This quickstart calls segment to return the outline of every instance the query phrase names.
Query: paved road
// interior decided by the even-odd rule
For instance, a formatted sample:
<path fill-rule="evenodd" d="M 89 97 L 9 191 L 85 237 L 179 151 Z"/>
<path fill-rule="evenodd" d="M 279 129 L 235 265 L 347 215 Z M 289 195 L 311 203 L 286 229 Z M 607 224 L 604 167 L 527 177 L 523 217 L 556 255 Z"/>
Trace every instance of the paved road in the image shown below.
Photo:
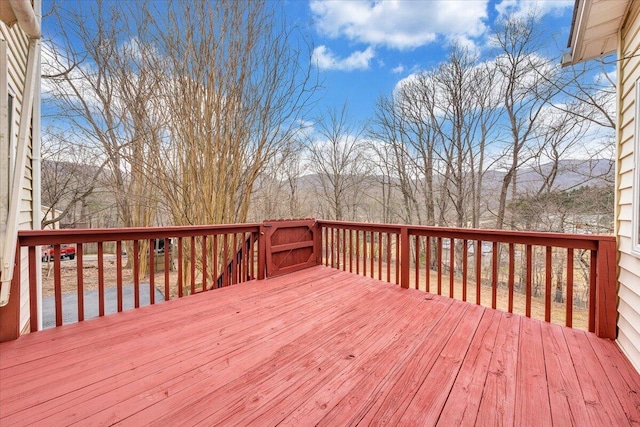
<path fill-rule="evenodd" d="M 77 294 L 64 294 L 62 298 L 63 311 L 63 324 L 73 323 L 77 322 Z M 51 328 L 55 326 L 55 300 L 53 296 L 43 297 L 43 329 Z M 85 319 L 98 317 L 98 291 L 86 291 L 84 294 L 84 309 Z M 105 288 L 105 314 L 109 314 L 117 312 L 117 292 L 116 288 Z M 123 310 L 128 310 L 134 308 L 134 289 L 133 285 L 123 286 Z M 140 283 L 140 306 L 144 306 L 149 305 L 149 284 Z M 155 291 L 155 303 L 164 301 L 164 296 L 157 288 Z"/>

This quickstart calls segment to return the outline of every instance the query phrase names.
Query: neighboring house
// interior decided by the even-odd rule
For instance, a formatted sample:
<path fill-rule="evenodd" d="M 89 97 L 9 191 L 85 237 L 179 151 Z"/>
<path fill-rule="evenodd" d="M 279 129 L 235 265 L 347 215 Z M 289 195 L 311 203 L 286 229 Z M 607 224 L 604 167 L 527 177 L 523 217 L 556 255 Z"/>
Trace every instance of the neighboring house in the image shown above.
<path fill-rule="evenodd" d="M 25 331 L 29 329 L 29 301 L 28 282 L 12 283 L 18 229 L 40 229 L 39 159 L 40 153 L 40 85 L 39 81 L 40 69 L 39 41 L 40 35 L 40 0 L 1 0 L 0 5 L 0 320 L 0 337 L 14 334 L 16 330 Z M 23 271 L 27 265 L 26 258 L 27 252 L 23 251 L 21 255 Z"/>
<path fill-rule="evenodd" d="M 563 65 L 569 65 L 617 52 L 617 103 L 618 113 L 617 124 L 615 232 L 617 238 L 618 256 L 618 344 L 634 365 L 640 372 L 640 2 L 628 0 L 576 0 L 569 45 L 570 51 L 563 57 Z"/>

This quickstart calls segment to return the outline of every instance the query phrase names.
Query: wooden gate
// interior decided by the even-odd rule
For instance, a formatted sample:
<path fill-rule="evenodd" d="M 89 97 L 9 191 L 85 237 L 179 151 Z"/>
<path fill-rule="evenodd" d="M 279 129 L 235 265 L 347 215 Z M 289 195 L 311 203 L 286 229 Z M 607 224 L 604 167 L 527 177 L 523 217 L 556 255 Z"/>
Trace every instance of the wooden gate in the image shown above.
<path fill-rule="evenodd" d="M 263 225 L 265 232 L 266 266 L 267 277 L 273 277 L 317 265 L 316 254 L 316 238 L 317 228 L 315 219 L 306 219 L 304 220 L 289 220 L 265 221 Z"/>

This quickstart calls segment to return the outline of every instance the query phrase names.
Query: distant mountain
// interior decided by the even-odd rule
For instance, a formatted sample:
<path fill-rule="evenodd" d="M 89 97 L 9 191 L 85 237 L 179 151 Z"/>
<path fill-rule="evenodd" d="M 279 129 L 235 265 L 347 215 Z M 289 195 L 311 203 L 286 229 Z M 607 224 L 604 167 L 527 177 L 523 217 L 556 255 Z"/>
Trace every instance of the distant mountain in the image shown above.
<path fill-rule="evenodd" d="M 557 174 L 553 184 L 553 188 L 559 190 L 565 190 L 572 189 L 587 185 L 592 186 L 600 186 L 613 185 L 614 179 L 614 162 L 606 159 L 583 160 L 571 159 L 559 161 Z M 552 163 L 547 163 L 538 167 L 526 166 L 520 168 L 517 175 L 518 189 L 521 191 L 531 191 L 539 189 L 544 184 L 544 178 L 549 175 L 552 168 Z M 485 183 L 488 189 L 494 190 L 499 188 L 506 173 L 499 170 L 490 170 L 485 175 Z"/>

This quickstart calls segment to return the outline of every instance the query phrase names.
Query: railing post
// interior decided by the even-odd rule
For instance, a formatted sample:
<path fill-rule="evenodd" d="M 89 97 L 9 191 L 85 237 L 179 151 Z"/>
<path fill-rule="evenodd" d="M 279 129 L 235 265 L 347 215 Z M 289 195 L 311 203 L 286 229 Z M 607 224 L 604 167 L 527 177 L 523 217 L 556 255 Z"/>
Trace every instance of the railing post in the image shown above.
<path fill-rule="evenodd" d="M 21 259 L 20 244 L 16 245 L 15 262 L 11 284 L 8 304 L 0 308 L 0 342 L 8 341 L 17 339 L 20 335 L 20 287 Z"/>
<path fill-rule="evenodd" d="M 260 226 L 258 242 L 258 272 L 257 276 L 258 280 L 265 280 L 266 253 L 266 234 L 264 224 L 263 222 Z"/>
<path fill-rule="evenodd" d="M 408 289 L 410 284 L 410 250 L 409 231 L 407 226 L 401 227 L 400 240 L 400 258 L 401 278 L 400 282 L 402 288 Z"/>
<path fill-rule="evenodd" d="M 617 301 L 616 251 L 616 245 L 615 241 L 600 241 L 598 246 L 597 265 L 597 283 L 595 321 L 595 332 L 598 337 L 612 339 L 616 339 Z"/>

